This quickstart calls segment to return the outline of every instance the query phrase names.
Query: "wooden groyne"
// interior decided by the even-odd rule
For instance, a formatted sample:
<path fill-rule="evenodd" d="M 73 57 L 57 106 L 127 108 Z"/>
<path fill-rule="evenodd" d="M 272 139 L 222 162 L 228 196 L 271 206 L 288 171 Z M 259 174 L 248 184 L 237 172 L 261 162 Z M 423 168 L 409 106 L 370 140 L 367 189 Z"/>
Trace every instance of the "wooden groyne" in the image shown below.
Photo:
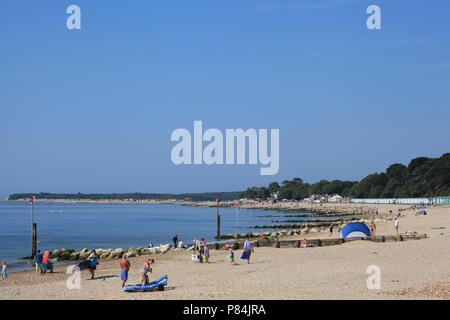
<path fill-rule="evenodd" d="M 369 237 L 341 238 L 307 239 L 306 242 L 307 247 L 319 247 L 337 245 L 350 242 L 359 241 L 388 242 L 393 242 L 414 240 L 418 240 L 427 238 L 427 234 L 421 234 L 418 233 L 410 235 L 403 234 L 397 235 L 392 235 Z M 266 239 L 259 239 L 250 241 L 255 247 L 265 247 L 288 248 L 302 248 L 302 240 L 290 240 L 276 239 L 272 240 Z M 241 239 L 226 241 L 207 244 L 208 248 L 212 249 L 221 250 L 228 244 L 233 244 L 235 250 L 244 248 L 243 247 L 245 240 Z"/>

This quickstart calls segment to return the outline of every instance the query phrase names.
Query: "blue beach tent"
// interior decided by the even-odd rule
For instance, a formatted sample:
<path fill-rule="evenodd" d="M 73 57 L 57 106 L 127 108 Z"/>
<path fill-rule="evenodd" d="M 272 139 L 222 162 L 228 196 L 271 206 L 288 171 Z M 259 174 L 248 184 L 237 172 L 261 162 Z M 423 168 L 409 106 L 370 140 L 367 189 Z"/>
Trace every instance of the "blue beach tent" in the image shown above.
<path fill-rule="evenodd" d="M 427 212 L 423 209 L 419 209 L 418 211 L 418 215 L 427 215 Z"/>
<path fill-rule="evenodd" d="M 359 222 L 353 222 L 355 223 L 350 223 L 345 225 L 341 230 L 340 235 L 341 238 L 346 238 L 365 237 L 370 237 L 371 235 L 370 231 L 366 224 Z"/>

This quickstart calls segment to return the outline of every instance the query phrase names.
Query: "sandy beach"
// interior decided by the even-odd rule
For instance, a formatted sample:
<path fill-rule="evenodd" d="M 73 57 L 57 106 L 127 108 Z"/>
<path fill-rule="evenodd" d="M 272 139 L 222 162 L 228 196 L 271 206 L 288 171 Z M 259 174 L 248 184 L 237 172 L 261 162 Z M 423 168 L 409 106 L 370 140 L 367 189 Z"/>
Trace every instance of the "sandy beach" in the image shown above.
<path fill-rule="evenodd" d="M 67 289 L 66 282 L 69 276 L 65 272 L 65 267 L 57 267 L 54 274 L 36 275 L 30 271 L 10 273 L 8 280 L 0 280 L 0 299 L 177 299 L 446 299 L 450 298 L 450 206 L 440 206 L 427 209 L 428 216 L 416 216 L 413 210 L 403 211 L 400 224 L 400 232 L 414 231 L 428 234 L 428 239 L 399 242 L 376 243 L 369 241 L 356 241 L 333 246 L 306 248 L 278 248 L 266 247 L 256 248 L 250 265 L 237 258 L 238 265 L 230 266 L 226 259 L 226 252 L 211 250 L 210 264 L 202 264 L 191 262 L 191 253 L 184 250 L 178 251 L 173 250 L 163 255 L 151 256 L 156 259 L 151 280 L 162 274 L 169 275 L 168 287 L 164 292 L 121 293 L 118 260 L 101 261 L 94 280 L 87 280 L 90 274 L 86 271 L 82 272 L 80 289 Z M 379 266 L 381 273 L 381 289 L 367 289 L 366 282 L 368 277 L 367 268 L 372 265 Z M 131 265 L 129 284 L 139 283 L 138 270 L 146 256 L 130 258 Z M 377 224 L 377 235 L 391 235 L 395 233 L 392 219 Z M 377 205 L 380 213 L 396 212 L 400 206 Z M 329 238 L 328 231 L 304 236 L 308 238 Z M 235 255 L 239 257 L 242 251 L 238 250 Z M 339 237 L 336 231 L 332 237 Z"/>

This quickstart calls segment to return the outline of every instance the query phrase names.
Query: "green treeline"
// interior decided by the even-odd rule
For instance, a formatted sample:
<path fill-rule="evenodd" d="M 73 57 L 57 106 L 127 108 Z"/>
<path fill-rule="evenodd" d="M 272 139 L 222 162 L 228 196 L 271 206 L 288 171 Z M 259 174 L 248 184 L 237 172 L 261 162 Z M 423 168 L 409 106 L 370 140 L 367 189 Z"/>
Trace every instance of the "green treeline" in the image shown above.
<path fill-rule="evenodd" d="M 292 199 L 299 200 L 307 198 L 311 195 L 338 194 L 345 197 L 360 198 L 406 198 L 444 196 L 450 196 L 450 153 L 446 153 L 439 158 L 434 158 L 420 157 L 412 160 L 408 166 L 399 163 L 389 166 L 385 172 L 370 174 L 359 182 L 335 180 L 331 181 L 323 180 L 313 184 L 305 183 L 302 179 L 298 178 L 283 181 L 281 185 L 277 182 L 272 182 L 266 187 L 252 187 L 243 192 L 242 197 L 253 199 L 256 198 L 267 198 L 273 193 L 278 192 L 278 199 Z"/>
<path fill-rule="evenodd" d="M 35 195 L 37 199 L 56 200 L 75 200 L 79 201 L 88 200 L 118 200 L 125 201 L 130 200 L 134 201 L 147 200 L 184 200 L 189 199 L 195 201 L 207 201 L 214 200 L 218 198 L 222 200 L 231 200 L 238 199 L 241 193 L 242 192 L 221 192 L 199 193 L 171 194 L 141 193 L 122 193 L 100 194 L 90 194 L 78 193 L 74 194 L 52 193 L 42 193 L 29 193 L 13 194 L 9 196 L 8 200 L 15 200 L 28 199 L 33 195 Z"/>
<path fill-rule="evenodd" d="M 338 194 L 345 197 L 360 198 L 399 198 L 445 196 L 450 196 L 450 153 L 447 153 L 438 158 L 420 157 L 412 160 L 408 166 L 399 163 L 389 166 L 385 172 L 370 174 L 359 182 L 335 180 L 331 181 L 323 180 L 312 184 L 306 183 L 300 178 L 283 181 L 281 185 L 277 182 L 272 182 L 266 187 L 252 187 L 243 192 L 220 192 L 173 194 L 137 193 L 89 194 L 78 193 L 74 194 L 46 193 L 40 193 L 36 194 L 28 193 L 10 195 L 9 200 L 29 199 L 34 194 L 38 199 L 59 200 L 168 200 L 174 199 L 179 200 L 190 199 L 194 201 L 209 201 L 218 198 L 224 201 L 245 198 L 253 199 L 257 198 L 266 199 L 273 193 L 278 192 L 278 199 L 291 199 L 300 200 L 313 195 Z"/>

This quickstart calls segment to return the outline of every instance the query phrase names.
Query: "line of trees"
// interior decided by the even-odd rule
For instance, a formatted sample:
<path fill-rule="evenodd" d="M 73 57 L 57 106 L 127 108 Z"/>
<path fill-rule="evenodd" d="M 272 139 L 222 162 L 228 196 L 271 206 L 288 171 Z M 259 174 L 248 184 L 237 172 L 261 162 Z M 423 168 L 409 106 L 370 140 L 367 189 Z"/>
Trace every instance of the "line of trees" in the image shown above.
<path fill-rule="evenodd" d="M 125 201 L 130 200 L 134 201 L 147 200 L 184 200 L 189 199 L 195 201 L 210 201 L 218 198 L 222 200 L 233 200 L 238 199 L 242 192 L 220 192 L 198 193 L 172 194 L 141 193 L 121 193 L 99 194 L 89 193 L 91 194 L 81 193 L 70 194 L 68 193 L 19 193 L 10 195 L 8 199 L 11 200 L 17 200 L 28 199 L 33 195 L 35 195 L 37 199 L 56 200 L 75 200 L 79 201 L 88 200 L 116 200 Z"/>
<path fill-rule="evenodd" d="M 281 185 L 277 182 L 272 182 L 266 187 L 252 187 L 243 192 L 241 196 L 247 198 L 252 199 L 259 198 L 264 199 L 268 197 L 273 193 L 278 193 L 278 199 L 300 200 L 308 197 L 312 194 L 339 194 L 344 197 L 361 198 L 397 198 L 446 196 L 450 196 L 450 153 L 447 153 L 438 158 L 433 158 L 421 157 L 413 159 L 408 166 L 398 163 L 389 166 L 385 172 L 371 174 L 360 181 L 350 181 L 332 180 L 334 181 L 322 180 L 313 184 L 305 183 L 302 179 L 298 178 L 283 181 Z"/>
<path fill-rule="evenodd" d="M 158 200 L 168 200 L 172 199 L 179 200 L 190 199 L 194 201 L 209 201 L 219 198 L 224 201 L 242 198 L 253 199 L 257 198 L 266 199 L 273 193 L 278 193 L 278 199 L 291 199 L 299 200 L 307 198 L 311 195 L 339 194 L 344 197 L 361 198 L 399 198 L 445 196 L 450 196 L 450 153 L 447 153 L 438 158 L 420 157 L 412 160 L 408 166 L 398 163 L 389 166 L 385 172 L 371 174 L 360 181 L 322 180 L 314 184 L 305 183 L 302 179 L 298 178 L 283 181 L 281 185 L 277 182 L 272 182 L 266 187 L 252 187 L 243 192 L 220 192 L 173 194 L 136 193 L 89 194 L 79 193 L 73 194 L 51 193 L 41 193 L 35 194 L 29 193 L 15 194 L 9 195 L 9 200 L 29 199 L 34 194 L 38 199 L 65 200 Z"/>

